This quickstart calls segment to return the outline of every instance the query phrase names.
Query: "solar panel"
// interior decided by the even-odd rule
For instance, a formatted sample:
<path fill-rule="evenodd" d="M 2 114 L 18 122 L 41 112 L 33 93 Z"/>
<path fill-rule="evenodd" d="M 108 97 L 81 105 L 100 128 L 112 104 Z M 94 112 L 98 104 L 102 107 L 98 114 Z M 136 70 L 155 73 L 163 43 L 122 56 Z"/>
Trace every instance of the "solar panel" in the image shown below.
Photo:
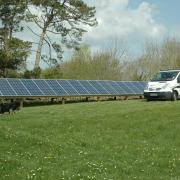
<path fill-rule="evenodd" d="M 118 81 L 117 82 L 118 86 L 122 89 L 123 89 L 123 94 L 125 95 L 129 95 L 133 94 L 133 92 L 130 88 L 130 87 L 127 86 L 126 82 Z"/>
<path fill-rule="evenodd" d="M 90 95 L 95 95 L 96 93 L 96 95 L 100 94 L 96 89 L 96 88 L 92 86 L 89 82 L 90 81 L 84 80 L 79 80 L 79 83 L 88 91 Z"/>
<path fill-rule="evenodd" d="M 139 90 L 136 86 L 136 83 L 134 82 L 126 82 L 126 86 L 131 89 L 133 93 L 131 94 L 137 95 L 135 94 L 139 94 Z"/>
<path fill-rule="evenodd" d="M 105 89 L 110 93 L 108 94 L 117 95 L 118 93 L 112 86 L 109 82 L 110 81 L 98 81 L 104 88 Z"/>
<path fill-rule="evenodd" d="M 3 96 L 17 96 L 16 92 L 15 91 L 12 87 L 8 82 L 7 79 L 0 79 L 0 90 Z"/>
<path fill-rule="evenodd" d="M 68 94 L 63 88 L 57 81 L 58 80 L 46 80 L 46 82 L 53 90 L 57 95 L 58 96 L 68 96 Z"/>
<path fill-rule="evenodd" d="M 147 84 L 147 82 L 144 82 L 138 81 L 136 82 L 140 85 L 142 92 L 143 92 Z"/>
<path fill-rule="evenodd" d="M 37 96 L 48 97 L 61 96 L 59 97 L 68 96 L 91 96 L 89 95 L 96 96 L 103 95 L 107 96 L 112 95 L 116 96 L 125 95 L 139 95 L 143 94 L 144 89 L 147 83 L 146 82 L 134 81 L 112 81 L 90 80 L 44 80 L 40 79 L 36 80 L 28 79 L 7 79 L 1 78 L 0 81 L 0 96 L 11 97 L 15 96 L 14 97 L 18 96 L 27 97 Z"/>
<path fill-rule="evenodd" d="M 78 93 L 79 94 L 85 95 L 89 95 L 90 93 L 82 86 L 78 80 L 68 80 L 68 81 L 72 86 Z"/>
<path fill-rule="evenodd" d="M 21 81 L 28 91 L 30 92 L 31 96 L 44 96 L 43 92 L 40 90 L 33 80 L 29 80 L 25 79 L 27 80 L 24 79 L 22 80 Z"/>
<path fill-rule="evenodd" d="M 124 94 L 126 94 L 126 91 L 119 85 L 118 84 L 116 81 L 111 81 L 109 82 L 113 88 L 117 91 L 119 95 Z"/>
<path fill-rule="evenodd" d="M 110 93 L 101 85 L 99 81 L 97 81 L 89 80 L 89 82 L 99 93 L 100 94 L 105 95 L 109 95 Z"/>
<path fill-rule="evenodd" d="M 39 89 L 43 92 L 44 95 L 49 96 L 56 96 L 57 94 L 55 92 L 48 84 L 45 80 L 34 80 L 34 81 Z"/>
<path fill-rule="evenodd" d="M 129 91 L 131 95 L 132 94 L 132 95 L 135 95 L 138 94 L 138 90 L 137 87 L 135 86 L 135 84 L 133 84 L 133 82 L 124 82 L 125 85 L 129 90 L 131 90 Z M 130 91 L 131 91 L 131 92 Z"/>
<path fill-rule="evenodd" d="M 144 88 L 143 84 L 142 86 L 141 83 L 137 81 L 138 82 L 130 82 L 133 84 L 137 91 L 135 92 L 138 94 L 143 94 Z"/>
<path fill-rule="evenodd" d="M 30 96 L 30 93 L 19 79 L 7 79 L 8 82 L 11 87 L 13 87 L 14 90 L 18 96 Z"/>
<path fill-rule="evenodd" d="M 67 93 L 69 96 L 80 95 L 77 91 L 71 84 L 68 80 L 57 80 L 58 82 L 63 88 Z"/>

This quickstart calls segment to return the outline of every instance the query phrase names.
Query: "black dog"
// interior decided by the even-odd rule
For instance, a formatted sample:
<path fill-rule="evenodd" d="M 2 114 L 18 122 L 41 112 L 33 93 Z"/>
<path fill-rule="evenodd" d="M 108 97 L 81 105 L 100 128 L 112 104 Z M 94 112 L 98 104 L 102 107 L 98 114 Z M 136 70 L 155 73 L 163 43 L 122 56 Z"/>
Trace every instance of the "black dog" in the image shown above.
<path fill-rule="evenodd" d="M 3 110 L 3 103 L 1 103 L 0 106 L 0 114 L 2 114 Z"/>
<path fill-rule="evenodd" d="M 18 102 L 12 102 L 10 103 L 4 103 L 6 104 L 1 103 L 0 108 L 0 114 L 5 114 L 3 113 L 8 112 L 10 115 L 11 111 L 14 112 L 17 110 L 20 110 L 20 103 Z"/>
<path fill-rule="evenodd" d="M 20 102 L 14 101 L 16 102 L 12 102 L 9 104 L 10 108 L 13 112 L 19 110 L 20 110 Z"/>
<path fill-rule="evenodd" d="M 3 114 L 6 112 L 8 112 L 10 115 L 10 108 L 8 103 L 3 104 L 2 102 L 1 105 L 0 111 L 1 109 L 0 113 Z"/>

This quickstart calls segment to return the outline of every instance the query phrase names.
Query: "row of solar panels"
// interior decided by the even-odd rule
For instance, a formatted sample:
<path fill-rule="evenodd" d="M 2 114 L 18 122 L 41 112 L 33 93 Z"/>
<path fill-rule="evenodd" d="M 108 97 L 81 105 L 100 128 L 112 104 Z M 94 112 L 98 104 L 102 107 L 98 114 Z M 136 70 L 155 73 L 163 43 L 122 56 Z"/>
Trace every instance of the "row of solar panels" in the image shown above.
<path fill-rule="evenodd" d="M 21 97 L 37 97 L 35 96 L 42 97 L 54 97 L 61 96 L 59 97 L 68 96 L 92 96 L 107 95 L 105 96 L 112 95 L 140 95 L 142 94 L 146 84 L 146 82 L 141 82 L 137 81 L 135 82 L 115 81 L 111 81 L 89 80 L 51 80 L 35 79 L 37 80 L 29 79 L 7 79 L 1 78 L 0 81 L 0 96 L 9 97 L 14 97 L 12 96 Z"/>

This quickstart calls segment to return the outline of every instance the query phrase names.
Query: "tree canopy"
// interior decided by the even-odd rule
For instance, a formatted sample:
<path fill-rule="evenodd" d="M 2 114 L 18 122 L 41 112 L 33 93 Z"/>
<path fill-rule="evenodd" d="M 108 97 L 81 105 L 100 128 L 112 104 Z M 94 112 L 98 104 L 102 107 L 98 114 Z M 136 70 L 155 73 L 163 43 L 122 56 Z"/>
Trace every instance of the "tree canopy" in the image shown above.
<path fill-rule="evenodd" d="M 19 66 L 22 65 L 25 60 L 31 53 L 35 53 L 36 55 L 34 68 L 34 72 L 39 72 L 41 59 L 50 65 L 57 65 L 62 58 L 63 50 L 62 46 L 66 46 L 68 48 L 77 48 L 84 32 L 86 32 L 86 26 L 93 26 L 97 24 L 95 16 L 95 7 L 91 7 L 86 4 L 83 0 L 40 0 L 0 0 L 0 45 L 1 43 L 0 52 L 0 66 L 1 76 L 6 76 L 8 69 L 18 69 Z M 24 31 L 24 27 L 27 27 L 40 39 L 36 42 L 32 42 L 24 41 L 23 38 L 17 38 L 16 33 Z M 45 54 L 42 53 L 42 49 L 45 43 L 49 48 L 49 52 Z M 35 50 L 31 51 L 31 47 L 32 43 L 38 44 Z M 30 22 L 36 24 L 37 27 L 28 25 Z M 37 29 L 41 32 L 38 35 Z M 52 56 L 55 54 L 56 52 L 56 56 Z"/>
<path fill-rule="evenodd" d="M 15 70 L 24 63 L 27 58 L 29 53 L 30 53 L 31 44 L 30 42 L 26 42 L 13 36 L 13 33 L 18 32 L 23 30 L 23 28 L 20 23 L 25 17 L 25 13 L 27 5 L 26 1 L 20 0 L 1 0 L 0 3 L 0 20 L 1 24 L 0 29 L 0 76 L 4 76 L 3 77 L 7 76 L 7 71 L 8 69 Z"/>
<path fill-rule="evenodd" d="M 97 24 L 95 16 L 95 7 L 89 7 L 84 1 L 80 0 L 50 0 L 52 1 L 46 0 L 32 0 L 32 4 L 36 10 L 31 11 L 32 8 L 28 8 L 29 15 L 29 19 L 36 23 L 37 26 L 41 29 L 41 33 L 39 35 L 39 39 L 34 68 L 39 68 L 42 55 L 42 50 L 44 42 L 48 43 L 50 49 L 54 49 L 57 54 L 57 58 L 61 58 L 62 49 L 62 45 L 64 45 L 68 48 L 77 48 L 84 32 L 86 32 L 84 25 L 93 26 Z M 57 41 L 53 42 L 51 38 L 52 34 L 57 37 Z M 51 52 L 50 50 L 49 60 L 53 59 L 51 56 Z M 42 13 L 39 16 L 39 10 Z"/>

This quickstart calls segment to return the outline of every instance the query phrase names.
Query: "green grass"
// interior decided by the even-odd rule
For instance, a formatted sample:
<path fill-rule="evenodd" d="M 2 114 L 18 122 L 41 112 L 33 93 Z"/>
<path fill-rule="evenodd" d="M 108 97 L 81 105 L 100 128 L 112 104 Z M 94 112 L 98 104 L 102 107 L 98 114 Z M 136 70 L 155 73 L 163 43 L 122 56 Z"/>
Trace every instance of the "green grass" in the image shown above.
<path fill-rule="evenodd" d="M 85 179 L 110 180 L 126 180 L 130 179 L 145 180 L 180 180 L 180 102 L 147 102 L 137 101 L 123 101 L 88 103 L 34 107 L 25 108 L 16 114 L 12 115 L 0 115 L 0 179 L 10 179 L 14 180 L 27 179 L 48 179 L 53 180 L 62 179 L 87 180 Z"/>

